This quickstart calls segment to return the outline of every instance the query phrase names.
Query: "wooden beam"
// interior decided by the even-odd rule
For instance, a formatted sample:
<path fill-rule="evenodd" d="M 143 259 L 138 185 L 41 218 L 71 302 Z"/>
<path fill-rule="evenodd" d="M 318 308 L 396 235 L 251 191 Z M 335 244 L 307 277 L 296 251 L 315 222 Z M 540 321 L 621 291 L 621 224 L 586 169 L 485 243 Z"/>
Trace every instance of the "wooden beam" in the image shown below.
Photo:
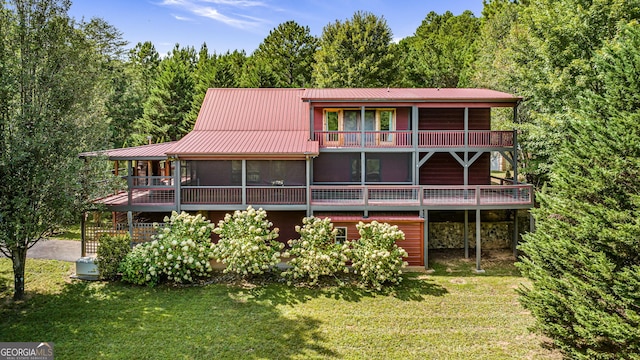
<path fill-rule="evenodd" d="M 428 261 L 429 253 L 429 210 L 425 208 L 424 213 L 424 221 L 423 225 L 424 237 L 423 245 L 424 249 L 423 248 L 424 254 L 424 266 L 427 271 L 429 268 L 429 259 Z"/>
<path fill-rule="evenodd" d="M 476 209 L 476 267 L 475 272 L 478 273 L 484 273 L 484 270 L 482 270 L 481 265 L 481 211 L 480 209 Z"/>
<path fill-rule="evenodd" d="M 465 259 L 469 259 L 469 211 L 465 209 L 464 222 L 464 243 Z"/>

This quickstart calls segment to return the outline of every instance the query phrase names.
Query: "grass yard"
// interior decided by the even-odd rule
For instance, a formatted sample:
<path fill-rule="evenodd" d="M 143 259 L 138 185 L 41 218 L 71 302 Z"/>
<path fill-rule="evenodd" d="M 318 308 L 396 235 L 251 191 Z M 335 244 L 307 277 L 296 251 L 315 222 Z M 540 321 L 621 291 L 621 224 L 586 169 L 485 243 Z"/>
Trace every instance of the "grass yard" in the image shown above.
<path fill-rule="evenodd" d="M 327 287 L 318 289 L 272 284 L 239 283 L 234 285 L 216 284 L 187 287 L 133 287 L 117 283 L 73 281 L 68 278 L 73 271 L 73 263 L 28 259 L 27 289 L 29 300 L 23 303 L 14 303 L 10 300 L 12 284 L 11 262 L 0 258 L 0 341 L 54 341 L 56 359 L 104 358 L 123 359 L 439 359 L 560 359 L 559 355 L 543 348 L 543 339 L 527 332 L 534 319 L 519 305 L 515 290 L 523 281 L 509 260 L 488 258 L 483 263 L 488 273 L 479 276 L 470 271 L 474 262 L 445 257 L 433 264 L 435 273 L 408 273 L 402 285 L 383 294 L 374 294 L 355 287 Z"/>

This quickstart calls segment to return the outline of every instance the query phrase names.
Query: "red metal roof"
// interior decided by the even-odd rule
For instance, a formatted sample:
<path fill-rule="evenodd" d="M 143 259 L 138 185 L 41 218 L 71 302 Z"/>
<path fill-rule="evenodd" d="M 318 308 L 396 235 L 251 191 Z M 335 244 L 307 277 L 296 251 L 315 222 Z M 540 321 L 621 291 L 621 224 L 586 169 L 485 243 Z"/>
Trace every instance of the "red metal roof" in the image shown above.
<path fill-rule="evenodd" d="M 159 160 L 167 158 L 166 154 L 167 150 L 174 146 L 177 142 L 167 142 L 165 143 L 161 143 L 125 148 L 104 150 L 100 151 L 86 152 L 79 154 L 80 159 L 81 158 L 102 156 L 106 156 L 111 160 Z"/>
<path fill-rule="evenodd" d="M 236 155 L 273 156 L 302 156 L 318 154 L 318 142 L 310 140 L 309 105 L 300 99 L 305 89 L 236 89 L 223 88 L 208 90 L 193 131 L 179 141 L 167 153 L 179 156 L 232 156 Z"/>
<path fill-rule="evenodd" d="M 303 157 L 307 155 L 316 155 L 320 152 L 318 142 L 309 140 L 309 130 L 297 130 L 291 131 L 281 130 L 273 131 L 257 130 L 255 131 L 193 131 L 187 135 L 168 151 L 168 154 L 183 157 L 193 156 L 224 157 L 243 155 L 243 159 L 249 156 L 258 157 Z"/>
<path fill-rule="evenodd" d="M 216 89 L 208 89 L 194 128 L 195 131 L 206 130 L 218 131 L 223 130 L 245 131 L 268 130 L 309 130 L 309 105 L 303 102 L 301 98 L 305 91 L 304 89 L 244 89 L 218 88 Z"/>
<path fill-rule="evenodd" d="M 341 88 L 339 89 L 307 89 L 302 97 L 303 100 L 310 101 L 405 101 L 409 102 L 430 101 L 454 101 L 477 102 L 510 102 L 515 103 L 522 99 L 507 93 L 486 89 L 462 88 L 444 88 L 440 89 L 436 88 Z"/>

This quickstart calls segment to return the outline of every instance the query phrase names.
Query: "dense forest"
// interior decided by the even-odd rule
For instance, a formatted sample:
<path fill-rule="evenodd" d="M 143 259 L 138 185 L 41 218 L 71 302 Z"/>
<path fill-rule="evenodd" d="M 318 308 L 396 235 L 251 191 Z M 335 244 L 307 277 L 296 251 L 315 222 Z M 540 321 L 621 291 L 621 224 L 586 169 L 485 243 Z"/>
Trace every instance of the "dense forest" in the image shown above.
<path fill-rule="evenodd" d="M 24 265 L 27 249 L 61 223 L 76 220 L 93 185 L 91 165 L 78 161 L 78 152 L 179 139 L 192 129 L 207 87 L 478 87 L 504 91 L 524 98 L 516 117 L 496 111 L 494 128 L 518 129 L 522 180 L 537 186 L 538 207 L 533 210 L 537 231 L 524 236 L 519 267 L 532 284 L 519 289 L 522 302 L 537 320 L 536 330 L 550 337 L 566 357 L 589 359 L 640 359 L 640 114 L 640 3 L 636 0 L 485 0 L 482 14 L 427 13 L 413 35 L 396 42 L 383 14 L 358 12 L 326 25 L 319 37 L 312 36 L 308 27 L 290 20 L 275 27 L 251 55 L 240 49 L 219 54 L 210 52 L 205 43 L 198 49 L 178 44 L 167 54 L 159 54 L 152 43 L 127 44 L 119 30 L 100 18 L 79 21 L 68 16 L 69 0 L 17 0 L 0 2 L 0 208 L 0 250 L 13 260 L 17 300 L 24 296 Z"/>

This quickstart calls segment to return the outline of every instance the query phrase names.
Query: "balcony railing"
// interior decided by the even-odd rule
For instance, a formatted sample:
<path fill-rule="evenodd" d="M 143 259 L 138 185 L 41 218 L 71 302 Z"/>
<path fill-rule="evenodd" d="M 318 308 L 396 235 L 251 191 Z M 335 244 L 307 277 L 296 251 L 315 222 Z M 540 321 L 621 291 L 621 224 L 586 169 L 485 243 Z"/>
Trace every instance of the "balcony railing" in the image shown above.
<path fill-rule="evenodd" d="M 412 131 L 367 131 L 363 132 L 357 131 L 315 131 L 315 138 L 321 148 L 407 148 L 413 146 Z M 465 132 L 461 130 L 453 130 L 449 131 L 418 131 L 418 148 L 460 148 L 465 146 Z M 495 148 L 514 147 L 514 131 L 473 130 L 468 132 L 468 146 L 478 148 Z"/>
<path fill-rule="evenodd" d="M 479 206 L 502 205 L 533 205 L 533 190 L 531 185 L 497 185 L 463 186 L 369 185 L 330 185 L 326 186 L 311 186 L 309 190 L 311 206 L 329 206 L 334 207 L 351 206 L 374 207 L 378 206 L 407 207 L 432 206 Z M 190 186 L 181 188 L 181 205 L 307 205 L 307 188 L 303 186 L 248 186 L 243 196 L 243 187 L 213 186 Z M 175 204 L 174 188 L 154 186 L 152 187 L 135 187 L 129 192 L 123 192 L 98 201 L 111 206 L 152 205 L 168 205 Z"/>
<path fill-rule="evenodd" d="M 365 131 L 364 133 L 360 131 L 315 131 L 315 140 L 319 142 L 319 146 L 324 148 L 337 147 L 353 148 L 354 147 L 365 147 L 369 148 L 412 147 L 412 135 L 411 131 Z"/>
<path fill-rule="evenodd" d="M 531 185 L 510 185 L 498 186 L 484 185 L 482 186 L 353 186 L 311 186 L 311 204 L 318 206 L 347 206 L 351 205 L 366 206 L 458 206 L 467 205 L 471 206 L 492 205 L 533 205 L 533 190 Z"/>

